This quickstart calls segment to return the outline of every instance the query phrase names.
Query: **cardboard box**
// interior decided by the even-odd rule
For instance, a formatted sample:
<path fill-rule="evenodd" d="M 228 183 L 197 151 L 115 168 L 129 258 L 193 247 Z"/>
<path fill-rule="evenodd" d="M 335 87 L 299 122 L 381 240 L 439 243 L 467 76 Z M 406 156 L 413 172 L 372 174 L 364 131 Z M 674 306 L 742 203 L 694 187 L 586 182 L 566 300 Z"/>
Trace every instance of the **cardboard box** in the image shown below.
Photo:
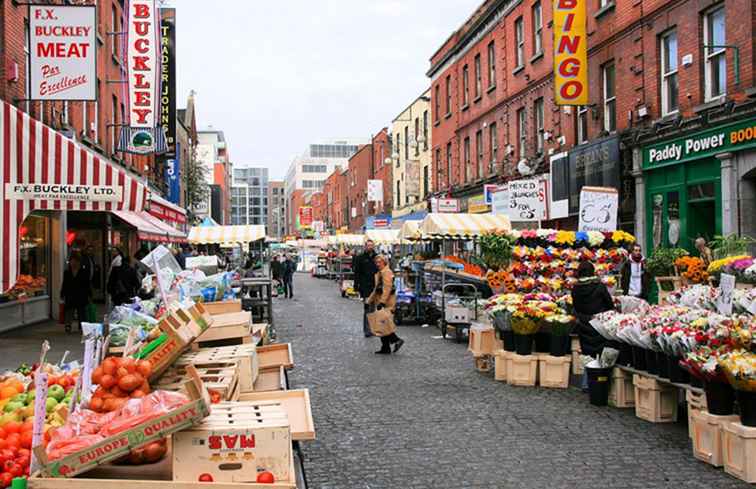
<path fill-rule="evenodd" d="M 211 343 L 230 340 L 235 340 L 235 343 L 251 343 L 252 327 L 252 320 L 251 313 L 247 311 L 237 312 L 213 315 L 213 323 L 209 328 L 202 332 L 196 340 L 196 348 L 202 345 L 217 346 Z"/>
<path fill-rule="evenodd" d="M 615 367 L 612 372 L 612 381 L 610 387 L 608 402 L 609 405 L 618 408 L 630 408 L 635 406 L 635 400 L 634 387 L 632 375 L 619 368 Z"/>
<path fill-rule="evenodd" d="M 751 483 L 756 483 L 756 427 L 747 427 L 738 422 L 723 423 L 723 445 L 722 449 L 723 453 L 723 462 L 725 472 L 746 482 Z"/>
<path fill-rule="evenodd" d="M 506 382 L 508 378 L 507 367 L 507 360 L 511 352 L 500 349 L 495 352 L 494 357 L 495 364 L 494 371 L 494 379 L 497 381 L 501 381 Z"/>
<path fill-rule="evenodd" d="M 633 378 L 636 417 L 655 423 L 668 423 L 677 421 L 677 407 L 678 409 L 677 397 L 678 391 L 676 387 L 663 384 L 652 378 L 635 374 Z"/>
<path fill-rule="evenodd" d="M 508 377 L 507 381 L 509 385 L 526 386 L 535 386 L 537 382 L 538 368 L 538 357 L 534 355 L 521 356 L 515 353 L 511 353 L 507 360 L 507 373 Z"/>
<path fill-rule="evenodd" d="M 288 417 L 279 404 L 258 405 L 252 402 L 233 402 L 213 405 L 213 414 L 196 426 L 173 435 L 173 481 L 197 481 L 200 474 L 209 473 L 216 482 L 255 482 L 259 471 L 270 471 L 277 481 L 291 481 L 295 475 L 291 473 L 292 451 L 292 441 Z"/>
<path fill-rule="evenodd" d="M 712 415 L 705 411 L 699 411 L 693 414 L 693 453 L 695 458 L 720 468 L 723 464 L 723 453 L 722 449 L 723 433 L 723 425 L 729 423 L 739 421 L 739 416 L 735 415 L 723 416 Z"/>
<path fill-rule="evenodd" d="M 538 376 L 539 374 L 539 383 L 542 387 L 551 388 L 560 388 L 565 389 L 569 386 L 570 376 L 570 370 L 571 358 L 568 356 L 556 357 L 549 355 L 543 354 L 539 356 Z"/>

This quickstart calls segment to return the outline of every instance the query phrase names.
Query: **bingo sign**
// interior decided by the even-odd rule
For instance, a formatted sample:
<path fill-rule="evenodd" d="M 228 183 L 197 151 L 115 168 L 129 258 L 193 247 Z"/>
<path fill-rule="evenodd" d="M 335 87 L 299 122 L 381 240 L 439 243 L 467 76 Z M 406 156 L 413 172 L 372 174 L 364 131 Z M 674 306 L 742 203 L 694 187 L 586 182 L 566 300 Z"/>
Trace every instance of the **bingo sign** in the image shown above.
<path fill-rule="evenodd" d="M 509 182 L 508 188 L 509 196 L 509 216 L 511 221 L 516 222 L 527 222 L 540 221 L 546 219 L 545 212 L 546 193 L 543 183 L 537 179 L 528 179 L 526 180 L 517 180 Z"/>
<path fill-rule="evenodd" d="M 587 0 L 554 0 L 554 49 L 555 105 L 588 105 L 587 39 L 586 30 L 586 6 Z"/>
<path fill-rule="evenodd" d="M 95 42 L 96 6 L 80 6 L 34 5 L 29 8 L 29 55 L 31 100 L 53 101 L 62 100 L 92 101 L 96 100 L 96 49 Z"/>
<path fill-rule="evenodd" d="M 618 192 L 615 188 L 593 187 L 583 187 L 580 194 L 579 231 L 592 231 L 611 232 L 617 230 L 618 202 Z"/>

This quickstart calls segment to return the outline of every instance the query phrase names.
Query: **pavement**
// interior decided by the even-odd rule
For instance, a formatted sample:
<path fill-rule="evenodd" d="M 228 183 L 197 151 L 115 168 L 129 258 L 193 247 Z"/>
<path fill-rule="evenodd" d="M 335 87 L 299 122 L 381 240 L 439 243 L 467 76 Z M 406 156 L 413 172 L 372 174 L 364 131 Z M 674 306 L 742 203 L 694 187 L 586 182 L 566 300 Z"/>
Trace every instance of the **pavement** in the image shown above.
<path fill-rule="evenodd" d="M 633 410 L 590 406 L 587 395 L 574 388 L 563 390 L 508 386 L 474 370 L 472 358 L 465 345 L 442 339 L 436 327 L 400 326 L 397 334 L 407 341 L 399 354 L 387 356 L 375 355 L 380 340 L 362 336 L 362 304 L 358 301 L 342 298 L 334 282 L 296 274 L 293 300 L 275 299 L 274 314 L 279 341 L 291 342 L 296 366 L 289 374 L 291 388 L 309 388 L 318 440 L 303 443 L 305 466 L 310 489 L 365 489 L 602 488 L 709 488 L 726 489 L 751 487 L 694 458 L 685 424 L 653 424 L 636 418 Z M 82 354 L 79 335 L 66 335 L 60 325 L 45 324 L 0 335 L 0 370 L 36 359 L 42 339 L 49 338 L 53 347 L 50 358 L 57 360 L 65 349 Z"/>

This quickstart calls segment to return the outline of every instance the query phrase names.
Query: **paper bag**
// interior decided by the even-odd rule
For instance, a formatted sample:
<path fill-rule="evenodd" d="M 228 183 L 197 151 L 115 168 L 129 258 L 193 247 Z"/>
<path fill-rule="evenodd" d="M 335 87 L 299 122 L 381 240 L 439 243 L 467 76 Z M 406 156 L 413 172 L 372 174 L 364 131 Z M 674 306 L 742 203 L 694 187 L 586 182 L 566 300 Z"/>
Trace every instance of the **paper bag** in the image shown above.
<path fill-rule="evenodd" d="M 374 335 L 380 337 L 387 336 L 395 332 L 396 328 L 393 317 L 393 313 L 387 308 L 383 308 L 383 309 L 367 314 L 368 323 L 371 331 Z"/>

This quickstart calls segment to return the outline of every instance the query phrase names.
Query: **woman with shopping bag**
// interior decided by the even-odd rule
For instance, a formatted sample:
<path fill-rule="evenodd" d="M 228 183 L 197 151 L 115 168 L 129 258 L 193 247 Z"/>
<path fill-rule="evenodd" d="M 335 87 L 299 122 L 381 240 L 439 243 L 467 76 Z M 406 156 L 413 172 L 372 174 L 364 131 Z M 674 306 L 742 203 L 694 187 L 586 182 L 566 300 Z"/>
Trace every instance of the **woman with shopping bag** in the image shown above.
<path fill-rule="evenodd" d="M 405 342 L 396 335 L 396 329 L 393 319 L 393 315 L 396 304 L 396 292 L 394 286 L 394 276 L 388 265 L 387 259 L 382 255 L 377 255 L 374 259 L 378 271 L 374 277 L 375 288 L 366 301 L 369 305 L 375 306 L 375 312 L 368 314 L 368 320 L 373 334 L 380 337 L 382 346 L 375 354 L 388 354 L 392 352 L 390 346 L 394 345 L 393 353 L 397 353 Z"/>

